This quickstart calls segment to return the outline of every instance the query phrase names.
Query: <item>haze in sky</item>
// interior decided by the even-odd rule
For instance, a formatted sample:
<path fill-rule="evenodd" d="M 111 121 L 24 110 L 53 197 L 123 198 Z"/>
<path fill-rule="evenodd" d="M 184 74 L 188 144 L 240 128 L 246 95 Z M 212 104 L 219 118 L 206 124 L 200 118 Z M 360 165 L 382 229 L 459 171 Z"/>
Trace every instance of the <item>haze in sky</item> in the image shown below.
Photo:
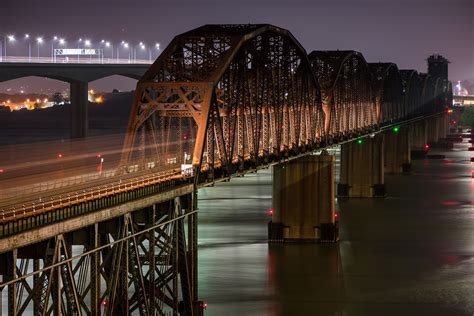
<path fill-rule="evenodd" d="M 0 34 L 16 34 L 20 37 L 27 33 L 47 39 L 55 35 L 64 36 L 73 49 L 79 37 L 88 38 L 97 43 L 103 38 L 115 43 L 125 40 L 136 46 L 141 40 L 149 45 L 159 42 L 163 50 L 174 36 L 203 24 L 224 23 L 270 23 L 290 30 L 308 51 L 319 50 L 349 49 L 361 51 L 368 62 L 396 62 L 401 70 L 410 68 L 426 72 L 426 58 L 433 53 L 442 54 L 450 60 L 450 80 L 474 79 L 474 0 L 286 0 L 116 0 L 0 0 Z M 113 77 L 90 84 L 97 90 L 121 89 L 128 90 L 135 88 L 135 80 Z M 56 81 L 23 79 L 18 81 L 0 84 L 0 92 L 4 92 L 6 88 L 20 82 L 32 89 L 43 89 L 56 85 L 63 88 L 67 86 Z M 27 45 L 19 42 L 8 50 L 13 54 L 24 54 Z M 45 55 L 51 47 L 46 44 L 42 48 Z"/>

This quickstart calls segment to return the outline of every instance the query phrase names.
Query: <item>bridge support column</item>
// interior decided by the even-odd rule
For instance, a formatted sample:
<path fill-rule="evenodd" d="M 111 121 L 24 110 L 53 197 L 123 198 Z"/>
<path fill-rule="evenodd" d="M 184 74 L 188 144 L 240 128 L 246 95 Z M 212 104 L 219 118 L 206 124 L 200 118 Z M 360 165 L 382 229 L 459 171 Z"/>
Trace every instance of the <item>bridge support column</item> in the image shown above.
<path fill-rule="evenodd" d="M 411 160 L 410 151 L 411 145 L 410 141 L 409 128 L 405 127 L 397 128 L 397 130 L 391 130 L 386 132 L 384 136 L 384 167 L 386 173 L 405 173 L 410 171 L 411 167 Z"/>
<path fill-rule="evenodd" d="M 341 145 L 341 163 L 340 182 L 338 185 L 338 196 L 345 197 L 363 197 L 365 198 L 385 196 L 384 175 L 384 138 L 382 134 L 378 134 L 372 138 L 369 137 Z"/>
<path fill-rule="evenodd" d="M 425 120 L 416 123 L 410 127 L 410 139 L 412 147 L 411 150 L 411 159 L 418 158 L 424 158 L 426 155 L 428 149 L 427 144 L 427 124 Z"/>
<path fill-rule="evenodd" d="M 428 119 L 427 120 L 427 143 L 430 144 L 435 144 L 438 142 L 439 138 L 439 118 L 437 117 L 432 117 Z"/>
<path fill-rule="evenodd" d="M 334 214 L 334 157 L 324 153 L 318 156 L 307 156 L 282 164 L 273 167 L 273 218 L 269 225 L 269 242 L 288 241 L 333 242 L 337 241 L 337 225 Z"/>
<path fill-rule="evenodd" d="M 70 84 L 71 120 L 71 138 L 83 138 L 87 136 L 88 124 L 88 82 L 72 82 Z"/>
<path fill-rule="evenodd" d="M 444 114 L 438 117 L 439 129 L 439 138 L 445 139 L 447 137 L 449 126 L 449 116 Z"/>

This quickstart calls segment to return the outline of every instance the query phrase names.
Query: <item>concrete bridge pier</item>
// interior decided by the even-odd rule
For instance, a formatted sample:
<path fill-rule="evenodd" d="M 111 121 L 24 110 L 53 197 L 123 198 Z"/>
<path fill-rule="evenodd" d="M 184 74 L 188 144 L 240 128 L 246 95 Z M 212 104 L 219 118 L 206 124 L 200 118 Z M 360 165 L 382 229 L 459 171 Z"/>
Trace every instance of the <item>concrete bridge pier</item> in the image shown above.
<path fill-rule="evenodd" d="M 71 82 L 70 85 L 71 119 L 71 138 L 83 138 L 87 136 L 88 124 L 88 82 Z"/>
<path fill-rule="evenodd" d="M 439 125 L 439 117 L 432 117 L 427 119 L 427 143 L 430 144 L 436 144 L 440 138 L 439 133 L 440 130 Z"/>
<path fill-rule="evenodd" d="M 384 136 L 384 167 L 385 173 L 390 173 L 394 174 L 405 173 L 409 172 L 411 168 L 411 157 L 410 153 L 411 147 L 410 136 L 408 127 L 397 127 L 393 129 L 386 132 Z"/>
<path fill-rule="evenodd" d="M 378 134 L 373 137 L 369 137 L 341 145 L 341 163 L 340 182 L 337 189 L 338 196 L 345 197 L 359 197 L 368 198 L 385 196 L 384 175 L 384 134 Z"/>
<path fill-rule="evenodd" d="M 427 144 L 427 122 L 425 120 L 414 123 L 410 128 L 410 132 L 411 152 L 411 158 L 421 158 L 425 157 L 428 149 Z"/>
<path fill-rule="evenodd" d="M 438 117 L 439 131 L 439 135 L 440 139 L 444 139 L 446 138 L 449 131 L 449 115 L 444 114 Z"/>
<path fill-rule="evenodd" d="M 269 242 L 295 241 L 322 242 L 337 242 L 337 224 L 335 216 L 334 199 L 334 157 L 324 152 L 320 155 L 314 155 L 302 157 L 273 167 L 273 215 L 272 220 L 269 224 Z"/>

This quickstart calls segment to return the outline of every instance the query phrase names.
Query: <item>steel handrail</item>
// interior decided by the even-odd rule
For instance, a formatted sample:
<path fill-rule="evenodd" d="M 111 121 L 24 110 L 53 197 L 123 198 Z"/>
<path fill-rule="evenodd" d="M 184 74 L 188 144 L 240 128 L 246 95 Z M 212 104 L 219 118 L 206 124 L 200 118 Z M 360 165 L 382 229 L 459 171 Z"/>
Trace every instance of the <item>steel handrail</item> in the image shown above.
<path fill-rule="evenodd" d="M 118 193 L 130 191 L 134 190 L 138 188 L 148 186 L 178 177 L 184 179 L 192 176 L 184 172 L 181 169 L 177 168 L 151 175 L 147 175 L 122 181 L 120 178 L 118 182 L 109 183 L 105 185 L 105 193 L 101 185 L 79 192 L 70 192 L 57 196 L 50 197 L 49 201 L 45 201 L 39 198 L 39 206 L 34 202 L 27 206 L 23 202 L 22 204 L 13 206 L 8 209 L 0 209 L 1 217 L 0 223 L 4 223 L 35 215 L 44 213 L 74 205 L 93 200 L 95 200 Z M 67 202 L 62 196 L 67 193 Z M 75 199 L 71 199 L 71 194 L 75 194 Z"/>

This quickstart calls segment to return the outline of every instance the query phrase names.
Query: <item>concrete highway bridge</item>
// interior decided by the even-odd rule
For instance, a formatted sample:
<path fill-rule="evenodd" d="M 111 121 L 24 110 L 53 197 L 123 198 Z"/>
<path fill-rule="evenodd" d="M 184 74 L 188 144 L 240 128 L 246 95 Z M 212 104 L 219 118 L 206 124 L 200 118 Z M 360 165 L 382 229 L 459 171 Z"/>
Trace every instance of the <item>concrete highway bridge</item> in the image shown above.
<path fill-rule="evenodd" d="M 368 63 L 360 53 L 353 51 L 314 51 L 308 54 L 289 31 L 272 25 L 206 25 L 175 37 L 161 55 L 138 82 L 120 164 L 114 175 L 82 189 L 63 187 L 60 192 L 42 199 L 21 198 L 0 210 L 0 274 L 4 275 L 0 288 L 7 293 L 8 315 L 19 315 L 30 309 L 41 315 L 79 314 L 89 315 L 126 313 L 145 315 L 201 315 L 204 305 L 197 297 L 197 188 L 273 165 L 273 219 L 269 226 L 269 241 L 337 242 L 337 224 L 334 208 L 334 159 L 324 149 L 341 145 L 341 178 L 337 192 L 339 196 L 372 198 L 385 195 L 384 172 L 398 173 L 410 171 L 411 152 L 419 157 L 446 135 L 448 127 L 448 105 L 452 104 L 451 83 L 447 80 L 448 60 L 436 54 L 428 58 L 428 73 L 400 69 L 393 63 Z M 4 79 L 9 72 L 0 67 Z M 87 70 L 77 68 L 77 74 Z"/>
<path fill-rule="evenodd" d="M 70 84 L 71 120 L 71 138 L 82 138 L 87 136 L 88 124 L 88 83 L 100 79 L 115 75 L 119 75 L 137 80 L 141 78 L 151 65 L 147 64 L 102 64 L 98 62 L 93 64 L 79 63 L 59 63 L 37 62 L 15 62 L 13 58 L 4 62 L 0 62 L 0 82 L 21 78 L 33 76 L 41 77 L 59 80 Z"/>

